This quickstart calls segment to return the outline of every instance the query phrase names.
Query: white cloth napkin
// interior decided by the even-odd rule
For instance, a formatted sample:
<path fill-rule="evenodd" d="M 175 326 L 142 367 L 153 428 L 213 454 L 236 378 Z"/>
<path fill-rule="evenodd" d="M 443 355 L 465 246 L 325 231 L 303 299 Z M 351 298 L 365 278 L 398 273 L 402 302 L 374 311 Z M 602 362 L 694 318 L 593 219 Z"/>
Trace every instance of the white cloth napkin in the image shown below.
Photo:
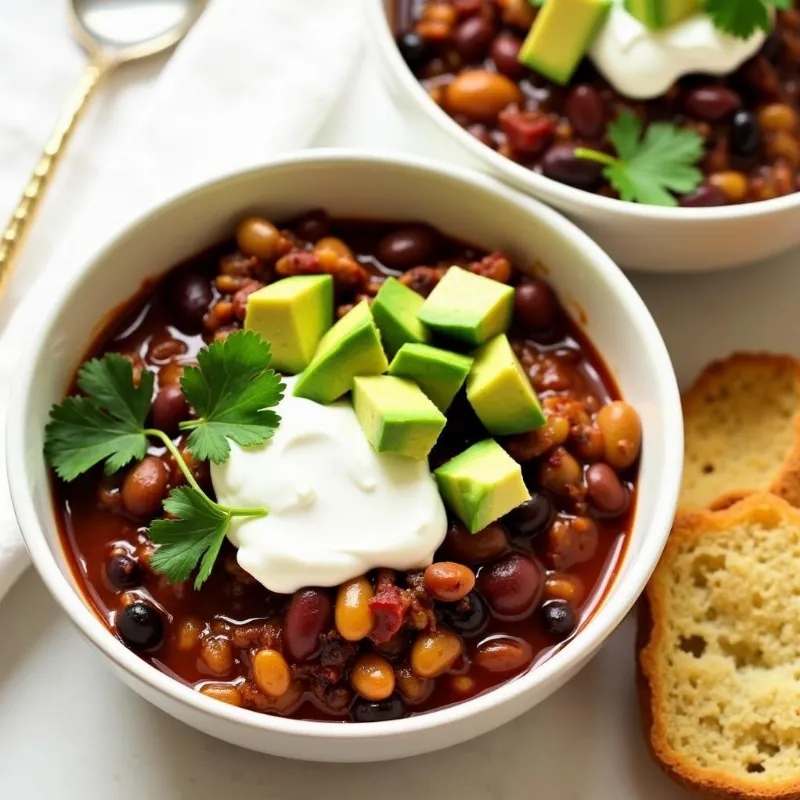
<path fill-rule="evenodd" d="M 40 284 L 46 281 L 48 270 L 68 270 L 77 267 L 134 216 L 167 197 L 210 178 L 255 164 L 271 155 L 309 145 L 346 84 L 361 47 L 358 2 L 352 0 L 214 0 L 162 71 L 150 95 L 135 107 L 121 108 L 112 126 L 127 131 L 123 146 L 90 166 L 88 185 L 81 195 L 62 199 L 64 214 L 76 221 L 43 267 L 26 262 L 24 300 L 0 337 L 0 599 L 23 570 L 27 560 L 8 497 L 4 452 L 7 390 L 27 322 L 35 312 L 36 287 L 32 285 L 33 272 L 41 273 Z M 21 296 L 22 283 L 17 275 L 13 289 Z M 31 237 L 43 235 L 34 222 Z M 48 208 L 48 218 L 55 219 L 54 209 Z"/>

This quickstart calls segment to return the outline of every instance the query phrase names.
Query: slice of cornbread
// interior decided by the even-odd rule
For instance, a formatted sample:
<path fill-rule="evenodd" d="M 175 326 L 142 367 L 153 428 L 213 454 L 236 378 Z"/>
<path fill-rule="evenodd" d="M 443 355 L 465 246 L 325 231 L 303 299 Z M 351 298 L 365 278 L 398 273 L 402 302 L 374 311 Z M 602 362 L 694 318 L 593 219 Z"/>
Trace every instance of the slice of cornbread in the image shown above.
<path fill-rule="evenodd" d="M 674 780 L 710 796 L 743 800 L 759 798 L 800 798 L 800 526 L 800 511 L 772 494 L 755 494 L 726 509 L 679 512 L 663 556 L 644 594 L 639 618 L 639 694 L 645 735 L 656 761 Z"/>
<path fill-rule="evenodd" d="M 685 508 L 722 508 L 753 492 L 768 491 L 779 495 L 800 507 L 800 361 L 790 356 L 739 353 L 709 365 L 685 395 L 683 400 L 685 424 L 685 458 L 680 507 Z"/>

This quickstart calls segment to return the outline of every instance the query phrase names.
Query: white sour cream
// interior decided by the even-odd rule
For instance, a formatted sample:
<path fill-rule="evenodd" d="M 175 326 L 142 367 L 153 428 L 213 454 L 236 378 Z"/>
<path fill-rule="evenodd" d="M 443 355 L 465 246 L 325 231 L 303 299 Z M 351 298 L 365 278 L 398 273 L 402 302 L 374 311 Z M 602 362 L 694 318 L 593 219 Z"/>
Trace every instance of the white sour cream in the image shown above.
<path fill-rule="evenodd" d="M 375 452 L 365 437 L 349 401 L 325 406 L 290 394 L 294 379 L 288 378 L 286 395 L 277 408 L 282 420 L 272 439 L 260 447 L 242 448 L 232 444 L 231 458 L 222 465 L 212 465 L 212 480 L 219 502 L 231 507 L 268 507 L 270 514 L 262 518 L 234 518 L 229 537 L 238 550 L 238 561 L 241 567 L 272 592 L 289 593 L 306 586 L 334 586 L 380 566 L 403 570 L 426 567 L 444 538 L 447 525 L 445 509 L 426 462 Z"/>
<path fill-rule="evenodd" d="M 767 35 L 759 29 L 747 41 L 733 37 L 718 30 L 707 14 L 696 14 L 677 24 L 660 31 L 650 31 L 620 6 L 614 6 L 588 53 L 596 67 L 621 95 L 634 99 L 648 99 L 663 95 L 678 78 L 689 73 L 724 75 L 734 71 L 759 50 Z"/>

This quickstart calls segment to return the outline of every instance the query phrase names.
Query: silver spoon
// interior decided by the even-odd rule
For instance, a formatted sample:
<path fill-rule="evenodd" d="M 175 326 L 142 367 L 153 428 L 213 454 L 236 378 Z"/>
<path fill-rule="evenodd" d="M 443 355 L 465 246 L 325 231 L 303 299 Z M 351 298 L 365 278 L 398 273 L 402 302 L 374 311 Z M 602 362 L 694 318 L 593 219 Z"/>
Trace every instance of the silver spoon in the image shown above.
<path fill-rule="evenodd" d="M 80 115 L 101 79 L 121 64 L 158 53 L 174 45 L 186 34 L 205 8 L 209 0 L 70 0 L 70 20 L 74 36 L 91 58 L 83 71 L 66 107 L 47 143 L 19 202 L 0 239 L 0 299 L 11 273 L 14 259 L 44 191 Z"/>

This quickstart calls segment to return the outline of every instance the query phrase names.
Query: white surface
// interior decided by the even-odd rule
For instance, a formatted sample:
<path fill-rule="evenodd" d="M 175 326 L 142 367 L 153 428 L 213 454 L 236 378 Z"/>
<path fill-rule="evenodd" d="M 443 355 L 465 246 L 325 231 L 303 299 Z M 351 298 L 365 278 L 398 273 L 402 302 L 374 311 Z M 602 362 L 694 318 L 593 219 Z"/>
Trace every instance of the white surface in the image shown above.
<path fill-rule="evenodd" d="M 479 800 L 527 800 L 539 796 L 554 800 L 686 800 L 690 798 L 651 767 L 639 734 L 632 679 L 633 626 L 629 621 L 579 676 L 544 704 L 492 734 L 445 752 L 393 764 L 351 766 L 311 765 L 262 756 L 216 742 L 167 717 L 123 687 L 70 625 L 31 570 L 0 605 L 0 797 L 135 800 L 215 800 L 220 796 L 274 800 L 372 800 L 378 791 L 385 800 L 401 800 L 418 795 Z M 760 265 L 719 275 L 684 277 L 633 276 L 659 323 L 684 383 L 707 361 L 737 348 L 800 352 L 796 337 L 797 299 L 800 295 L 800 253 L 796 252 Z M 14 118 L 40 104 L 51 110 L 79 67 L 81 57 L 67 42 L 58 0 L 1 1 L 2 36 L 24 20 L 45 32 L 32 53 L 45 52 L 60 68 L 36 74 L 0 69 L 0 87 L 13 77 L 29 90 L 20 108 L 3 107 L 0 149 L 13 152 L 20 187 L 48 127 L 49 115 L 37 114 L 42 123 L 36 134 L 15 138 Z M 455 159 L 452 144 L 431 132 L 410 133 L 377 92 L 373 68 L 364 65 L 359 94 L 343 102 L 321 138 L 325 143 L 412 150 Z M 120 140 L 104 135 L 104 115 L 111 104 L 138 103 L 158 63 L 142 65 L 118 84 L 123 94 L 106 92 L 83 127 L 38 223 L 60 228 L 70 221 L 47 213 L 58 197 L 78 193 L 84 180 L 82 154 L 94 149 L 113 153 Z M 41 258 L 49 244 L 34 235 L 26 248 L 28 259 Z"/>
<path fill-rule="evenodd" d="M 504 157 L 479 142 L 432 101 L 405 65 L 395 44 L 383 8 L 392 6 L 394 0 L 362 0 L 364 14 L 369 24 L 371 48 L 388 87 L 406 114 L 426 121 L 454 158 L 468 159 L 473 165 L 546 202 L 571 217 L 621 264 L 641 271 L 686 272 L 726 268 L 774 256 L 800 244 L 800 193 L 762 202 L 715 208 L 672 208 L 620 202 L 548 179 Z M 422 141 L 423 135 L 420 130 L 417 141 Z"/>
<path fill-rule="evenodd" d="M 138 220 L 124 235 L 77 269 L 50 278 L 50 298 L 39 300 L 14 386 L 7 435 L 10 486 L 16 511 L 34 564 L 58 602 L 87 637 L 106 655 L 126 682 L 160 708 L 225 741 L 267 753 L 303 758 L 313 746 L 316 760 L 355 762 L 416 755 L 453 745 L 494 729 L 548 697 L 578 671 L 626 617 L 656 564 L 668 534 L 677 497 L 683 452 L 679 393 L 666 348 L 644 303 L 608 256 L 574 226 L 552 210 L 482 175 L 434 161 L 331 150 L 302 152 L 267 161 L 262 166 L 200 187 Z M 272 219 L 296 214 L 316 204 L 344 217 L 420 218 L 448 233 L 466 230 L 488 250 L 503 250 L 524 270 L 543 262 L 550 269 L 550 283 L 568 306 L 576 304 L 586 316 L 586 331 L 600 351 L 606 353 L 622 394 L 638 409 L 646 442 L 639 468 L 639 494 L 635 518 L 618 577 L 575 641 L 526 674 L 483 695 L 434 713 L 382 724 L 338 726 L 259 715 L 210 700 L 147 665 L 111 636 L 75 589 L 52 514 L 48 472 L 41 458 L 45 424 L 51 404 L 59 400 L 98 317 L 103 317 L 134 293 L 143 281 L 219 240 L 246 208 Z M 93 310 L 93 314 L 75 315 L 77 302 Z"/>
<path fill-rule="evenodd" d="M 718 29 L 707 13 L 697 13 L 661 31 L 651 31 L 623 7 L 622 0 L 618 0 L 588 51 L 592 60 L 598 69 L 621 94 L 634 99 L 656 98 L 665 93 L 679 77 L 693 73 L 716 75 L 726 75 L 736 70 L 759 50 L 767 36 L 766 32 L 759 28 L 747 39 L 734 37 Z"/>
<path fill-rule="evenodd" d="M 285 378 L 286 391 L 276 410 L 282 421 L 272 437 L 260 447 L 242 448 L 232 443 L 230 458 L 222 464 L 211 464 L 212 481 L 218 502 L 233 508 L 268 507 L 267 517 L 234 519 L 228 536 L 237 549 L 237 561 L 242 568 L 270 591 L 289 594 L 308 586 L 334 587 L 382 566 L 405 571 L 429 566 L 448 529 L 445 509 L 426 459 L 416 460 L 391 453 L 377 453 L 369 443 L 349 398 L 326 405 L 293 394 L 296 378 Z"/>
<path fill-rule="evenodd" d="M 308 146 L 329 113 L 360 51 L 357 44 L 341 54 L 339 40 L 356 40 L 361 29 L 354 14 L 356 0 L 346 0 L 330 10 L 326 0 L 306 0 L 300 14 L 294 0 L 214 0 L 173 55 L 150 94 L 133 105 L 114 110 L 103 133 L 118 142 L 116 151 L 85 152 L 87 171 L 94 174 L 68 194 L 53 193 L 54 206 L 45 207 L 41 220 L 33 222 L 33 242 L 50 243 L 53 255 L 26 249 L 10 284 L 4 308 L 10 308 L 26 286 L 31 304 L 40 307 L 42 287 L 60 275 L 69 274 L 129 220 L 157 202 L 197 183 L 240 169 L 292 148 Z M 17 163 L 13 145 L 29 135 L 31 144 L 38 141 L 39 118 L 49 117 L 63 100 L 54 97 L 51 103 L 34 103 L 16 125 L 0 126 L 0 145 L 7 136 L 11 147 L 0 150 L 0 182 L 4 203 L 14 203 Z M 0 458 L 0 599 L 18 574 L 23 560 L 6 493 L 5 462 Z M 0 73 L 44 77 L 56 66 L 57 57 L 29 53 L 19 32 L 9 34 L 10 57 L 0 48 Z M 18 314 L 0 340 L 0 416 L 5 416 L 6 389 L 20 350 L 15 340 L 24 336 L 26 323 Z M 23 82 L 3 86 L 10 110 L 29 100 Z M 330 63 L 323 82 L 305 50 L 308 41 L 316 41 L 315 56 Z M 56 43 L 70 45 L 61 28 L 55 30 Z M 273 117 L 280 110 L 280 124 L 265 124 L 265 116 Z M 69 225 L 69 212 L 77 206 L 82 214 Z M 44 274 L 41 285 L 29 290 L 33 279 Z M 0 453 L 3 448 L 3 433 L 0 429 Z M 266 47 L 262 30 L 269 31 Z"/>

